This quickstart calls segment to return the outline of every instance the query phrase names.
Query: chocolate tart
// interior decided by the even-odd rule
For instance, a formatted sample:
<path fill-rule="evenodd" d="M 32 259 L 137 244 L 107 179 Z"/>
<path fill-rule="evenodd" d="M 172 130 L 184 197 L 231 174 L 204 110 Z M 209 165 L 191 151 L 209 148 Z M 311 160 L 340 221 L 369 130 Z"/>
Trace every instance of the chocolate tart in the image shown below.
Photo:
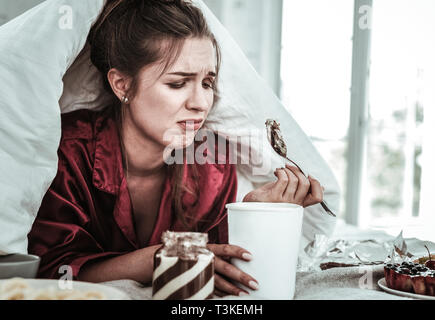
<path fill-rule="evenodd" d="M 435 270 L 430 269 L 423 264 L 420 264 L 418 260 L 415 262 L 404 262 L 401 264 L 388 264 L 384 266 L 384 272 L 387 286 L 391 289 L 423 295 L 435 296 Z"/>

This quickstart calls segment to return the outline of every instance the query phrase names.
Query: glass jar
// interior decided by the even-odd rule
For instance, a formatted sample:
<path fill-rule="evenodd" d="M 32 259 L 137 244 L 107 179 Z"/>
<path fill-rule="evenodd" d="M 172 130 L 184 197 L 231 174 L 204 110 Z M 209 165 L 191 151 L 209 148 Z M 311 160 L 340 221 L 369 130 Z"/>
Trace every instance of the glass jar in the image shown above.
<path fill-rule="evenodd" d="M 163 245 L 161 249 L 156 252 L 154 259 L 153 286 L 153 300 L 205 300 L 213 297 L 214 287 L 214 254 L 207 249 L 208 238 L 208 234 L 196 233 L 187 233 L 165 232 L 162 237 Z"/>

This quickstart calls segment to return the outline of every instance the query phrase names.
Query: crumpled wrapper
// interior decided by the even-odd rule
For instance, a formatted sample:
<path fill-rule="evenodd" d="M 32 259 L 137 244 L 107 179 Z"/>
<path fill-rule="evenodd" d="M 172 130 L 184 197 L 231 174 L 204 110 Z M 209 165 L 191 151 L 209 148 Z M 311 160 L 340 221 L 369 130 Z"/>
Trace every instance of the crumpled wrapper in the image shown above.
<path fill-rule="evenodd" d="M 299 257 L 298 266 L 298 271 L 303 272 L 320 271 L 340 267 L 376 266 L 393 261 L 399 263 L 415 259 L 415 257 L 409 250 L 402 233 L 394 240 L 389 242 L 373 240 L 350 241 L 344 240 L 334 240 L 330 239 L 324 235 L 316 235 L 314 241 L 308 244 L 304 251 L 307 255 Z"/>

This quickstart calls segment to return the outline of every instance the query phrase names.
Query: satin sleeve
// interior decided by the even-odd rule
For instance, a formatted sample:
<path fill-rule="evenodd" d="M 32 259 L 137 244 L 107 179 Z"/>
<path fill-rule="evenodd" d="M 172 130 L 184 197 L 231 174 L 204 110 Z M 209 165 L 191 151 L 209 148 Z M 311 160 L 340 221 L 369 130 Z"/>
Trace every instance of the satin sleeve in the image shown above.
<path fill-rule="evenodd" d="M 86 180 L 88 167 L 83 157 L 77 162 L 77 154 L 81 155 L 85 153 L 76 152 L 72 155 L 59 150 L 58 154 L 59 158 L 58 172 L 52 184 L 44 197 L 34 224 L 28 236 L 29 242 L 28 252 L 41 258 L 40 267 L 38 273 L 39 278 L 55 279 L 69 276 L 77 280 L 81 268 L 87 263 L 101 259 L 119 256 L 126 253 L 118 252 L 106 252 L 101 244 L 94 238 L 89 229 L 91 221 L 92 193 L 89 189 L 90 182 Z"/>
<path fill-rule="evenodd" d="M 225 175 L 221 187 L 220 192 L 215 202 L 213 210 L 218 218 L 217 219 L 215 225 L 211 227 L 210 231 L 208 232 L 209 236 L 209 243 L 216 244 L 228 244 L 229 240 L 228 227 L 228 215 L 226 207 L 227 204 L 234 203 L 236 202 L 237 194 L 237 174 L 235 165 L 226 165 L 225 168 Z"/>

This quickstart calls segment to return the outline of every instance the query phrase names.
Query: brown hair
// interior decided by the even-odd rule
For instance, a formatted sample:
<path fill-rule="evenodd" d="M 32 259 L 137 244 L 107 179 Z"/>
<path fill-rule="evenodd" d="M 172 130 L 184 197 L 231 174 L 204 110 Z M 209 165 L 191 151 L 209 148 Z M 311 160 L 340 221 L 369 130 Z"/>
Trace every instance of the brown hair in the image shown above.
<path fill-rule="evenodd" d="M 132 84 L 127 96 L 131 100 L 135 96 L 137 88 L 137 78 L 140 70 L 145 66 L 161 62 L 164 67 L 160 75 L 161 76 L 170 68 L 177 59 L 186 39 L 190 38 L 211 39 L 216 52 L 216 79 L 214 87 L 214 108 L 219 98 L 219 94 L 217 86 L 221 59 L 220 49 L 215 37 L 211 32 L 200 9 L 196 7 L 189 0 L 108 0 L 96 22 L 91 28 L 88 39 L 91 49 L 91 60 L 102 75 L 105 89 L 110 93 L 114 94 L 107 77 L 108 73 L 113 67 L 132 78 Z M 184 166 L 180 164 L 175 164 L 168 167 L 168 172 L 173 178 L 172 192 L 173 206 L 176 216 L 183 224 L 188 231 L 194 228 L 197 221 L 187 212 L 182 203 L 182 196 L 184 191 L 194 195 L 198 200 L 200 190 L 197 184 L 191 189 L 183 184 Z M 118 99 L 114 106 L 120 134 L 124 111 Z M 195 165 L 189 165 L 194 177 L 193 181 L 198 182 L 198 172 Z M 121 135 L 121 146 L 124 156 L 124 166 L 126 166 L 125 153 Z"/>

